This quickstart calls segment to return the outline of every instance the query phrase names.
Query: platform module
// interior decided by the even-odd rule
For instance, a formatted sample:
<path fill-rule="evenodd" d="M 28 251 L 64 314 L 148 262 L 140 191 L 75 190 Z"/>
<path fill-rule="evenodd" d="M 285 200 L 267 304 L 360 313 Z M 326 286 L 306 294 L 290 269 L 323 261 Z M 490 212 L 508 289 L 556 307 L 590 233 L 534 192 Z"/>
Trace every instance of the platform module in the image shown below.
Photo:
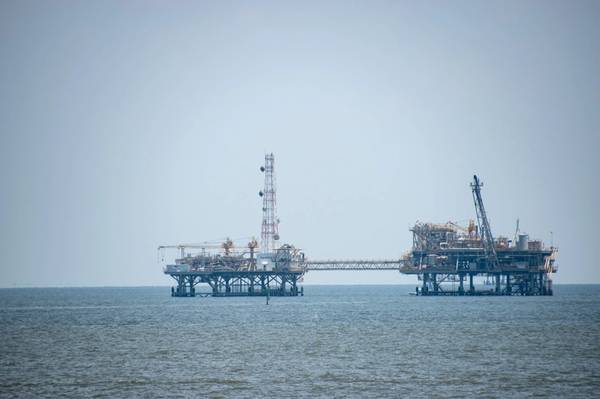
<path fill-rule="evenodd" d="M 294 246 L 289 244 L 280 244 L 279 225 L 277 209 L 274 154 L 265 154 L 265 162 L 259 168 L 264 175 L 264 187 L 258 192 L 262 202 L 262 219 L 260 244 L 254 237 L 247 242 L 227 238 L 223 241 L 205 242 L 198 244 L 184 244 L 160 246 L 158 252 L 164 256 L 164 251 L 171 249 L 177 250 L 179 255 L 174 264 L 166 265 L 164 272 L 175 280 L 176 286 L 171 289 L 172 296 L 181 297 L 196 297 L 196 286 L 201 283 L 206 283 L 210 288 L 210 295 L 219 297 L 228 296 L 297 296 L 303 294 L 303 289 L 297 285 L 306 271 L 304 263 L 304 254 Z"/>
<path fill-rule="evenodd" d="M 400 269 L 401 273 L 417 275 L 422 284 L 414 291 L 418 295 L 553 295 L 551 275 L 557 271 L 556 258 L 557 248 L 552 245 L 547 248 L 541 240 L 529 240 L 529 236 L 520 232 L 518 219 L 514 236 L 512 240 L 505 236 L 493 237 L 481 195 L 482 182 L 474 175 L 471 185 L 477 218 L 477 224 L 472 219 L 466 227 L 450 222 L 442 224 L 426 223 L 416 223 L 411 230 L 413 234 L 413 248 L 404 258 L 404 263 Z M 482 278 L 484 283 L 475 288 L 474 278 Z"/>

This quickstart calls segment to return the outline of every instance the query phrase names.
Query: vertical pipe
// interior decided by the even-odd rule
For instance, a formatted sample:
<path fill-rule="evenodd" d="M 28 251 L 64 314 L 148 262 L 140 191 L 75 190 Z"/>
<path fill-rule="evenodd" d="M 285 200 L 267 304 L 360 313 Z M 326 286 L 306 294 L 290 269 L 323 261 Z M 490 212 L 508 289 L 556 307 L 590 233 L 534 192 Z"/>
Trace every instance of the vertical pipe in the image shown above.
<path fill-rule="evenodd" d="M 469 275 L 469 291 L 473 294 L 475 290 L 474 285 L 473 279 L 475 274 L 471 273 Z"/>
<path fill-rule="evenodd" d="M 189 288 L 189 296 L 191 297 L 195 297 L 194 281 L 194 277 L 193 276 L 189 276 L 188 278 Z"/>
<path fill-rule="evenodd" d="M 185 277 L 180 276 L 178 280 L 177 279 L 178 285 L 177 292 L 177 296 L 185 296 L 186 289 L 185 288 Z"/>
<path fill-rule="evenodd" d="M 544 272 L 540 272 L 539 275 L 539 295 L 545 295 L 544 278 Z"/>
<path fill-rule="evenodd" d="M 500 294 L 501 290 L 500 284 L 501 276 L 499 273 L 495 275 L 495 292 L 498 296 Z"/>

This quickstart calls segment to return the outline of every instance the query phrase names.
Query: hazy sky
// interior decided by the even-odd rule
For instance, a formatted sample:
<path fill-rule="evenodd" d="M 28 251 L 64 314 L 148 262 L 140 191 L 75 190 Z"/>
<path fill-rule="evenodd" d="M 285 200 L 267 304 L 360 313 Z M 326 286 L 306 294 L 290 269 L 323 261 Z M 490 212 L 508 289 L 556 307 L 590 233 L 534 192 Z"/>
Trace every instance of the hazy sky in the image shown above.
<path fill-rule="evenodd" d="M 157 261 L 157 245 L 260 235 L 262 174 L 258 171 L 266 151 L 275 152 L 281 239 L 304 249 L 309 258 L 397 258 L 412 245 L 408 227 L 416 221 L 465 221 L 475 216 L 469 183 L 474 172 L 485 182 L 483 194 L 494 235 L 513 235 L 516 217 L 529 235 L 549 242 L 551 230 L 560 249 L 555 282 L 600 282 L 599 250 L 600 48 L 600 3 L 579 1 L 292 2 L 44 1 L 1 1 L 0 6 L 0 286 L 171 285 Z M 305 283 L 416 283 L 416 279 L 393 272 L 313 273 L 306 275 Z"/>

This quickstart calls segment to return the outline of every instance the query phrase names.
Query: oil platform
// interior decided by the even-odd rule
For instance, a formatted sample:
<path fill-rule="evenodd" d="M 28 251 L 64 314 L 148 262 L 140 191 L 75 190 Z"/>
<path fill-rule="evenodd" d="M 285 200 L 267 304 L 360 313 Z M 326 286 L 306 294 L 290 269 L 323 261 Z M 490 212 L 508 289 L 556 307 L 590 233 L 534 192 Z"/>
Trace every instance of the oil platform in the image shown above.
<path fill-rule="evenodd" d="M 290 244 L 279 244 L 279 221 L 277 217 L 274 157 L 272 153 L 265 155 L 265 164 L 259 168 L 264 175 L 264 188 L 258 193 L 262 200 L 262 221 L 260 245 L 254 237 L 248 242 L 235 242 L 228 238 L 222 241 L 159 246 L 159 253 L 164 258 L 165 250 L 176 249 L 179 255 L 174 264 L 166 265 L 163 272 L 175 279 L 176 285 L 170 289 L 174 297 L 215 296 L 296 296 L 305 294 L 303 288 L 298 285 L 307 271 L 358 270 L 394 270 L 404 274 L 417 276 L 419 283 L 414 292 L 417 296 L 544 295 L 553 295 L 551 274 L 557 272 L 556 258 L 557 248 L 552 245 L 547 249 L 541 240 L 529 240 L 529 235 L 520 233 L 518 219 L 514 238 L 510 240 L 503 236 L 493 237 L 481 194 L 482 183 L 476 175 L 470 184 L 478 222 L 471 220 L 467 227 L 451 222 L 441 224 L 417 222 L 410 230 L 413 235 L 412 249 L 399 259 L 357 260 L 313 260 L 306 258 L 301 250 Z M 201 283 L 208 284 L 210 292 L 196 292 L 196 286 Z M 193 254 L 187 250 L 197 250 Z"/>
<path fill-rule="evenodd" d="M 466 228 L 450 222 L 444 224 L 416 223 L 411 229 L 413 236 L 413 246 L 400 268 L 401 273 L 417 275 L 422 284 L 416 288 L 416 294 L 425 296 L 433 295 L 553 295 L 551 274 L 557 271 L 555 260 L 557 249 L 553 246 L 545 248 L 543 242 L 538 240 L 529 240 L 528 234 L 520 234 L 518 221 L 513 241 L 501 236 L 494 240 L 481 195 L 482 182 L 474 175 L 471 186 L 477 218 L 477 225 L 472 219 Z M 484 277 L 484 289 L 476 289 L 474 282 L 475 277 Z"/>
<path fill-rule="evenodd" d="M 164 273 L 170 275 L 178 284 L 170 289 L 173 297 L 196 297 L 195 287 L 201 282 L 210 285 L 211 293 L 200 295 L 225 296 L 292 296 L 303 295 L 303 288 L 298 288 L 298 282 L 305 272 L 304 255 L 300 250 L 289 244 L 278 245 L 279 239 L 279 221 L 276 210 L 276 186 L 274 170 L 274 154 L 266 154 L 264 165 L 259 168 L 264 175 L 264 188 L 258 193 L 262 200 L 262 221 L 260 246 L 256 240 L 252 239 L 245 245 L 237 245 L 232 239 L 226 239 L 224 243 L 206 242 L 199 244 L 183 244 L 158 247 L 160 252 L 169 249 L 178 249 L 180 257 L 171 265 L 165 266 Z M 200 250 L 200 253 L 193 254 L 185 252 L 190 249 Z"/>

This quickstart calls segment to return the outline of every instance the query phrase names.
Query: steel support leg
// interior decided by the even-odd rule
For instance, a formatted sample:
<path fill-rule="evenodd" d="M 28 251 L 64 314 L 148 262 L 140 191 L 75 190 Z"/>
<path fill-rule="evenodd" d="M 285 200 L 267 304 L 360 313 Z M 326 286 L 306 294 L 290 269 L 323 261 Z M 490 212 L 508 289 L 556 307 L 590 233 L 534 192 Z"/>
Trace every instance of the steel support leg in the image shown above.
<path fill-rule="evenodd" d="M 501 290 L 501 276 L 500 274 L 496 274 L 495 277 L 495 292 L 498 296 L 500 294 Z"/>

